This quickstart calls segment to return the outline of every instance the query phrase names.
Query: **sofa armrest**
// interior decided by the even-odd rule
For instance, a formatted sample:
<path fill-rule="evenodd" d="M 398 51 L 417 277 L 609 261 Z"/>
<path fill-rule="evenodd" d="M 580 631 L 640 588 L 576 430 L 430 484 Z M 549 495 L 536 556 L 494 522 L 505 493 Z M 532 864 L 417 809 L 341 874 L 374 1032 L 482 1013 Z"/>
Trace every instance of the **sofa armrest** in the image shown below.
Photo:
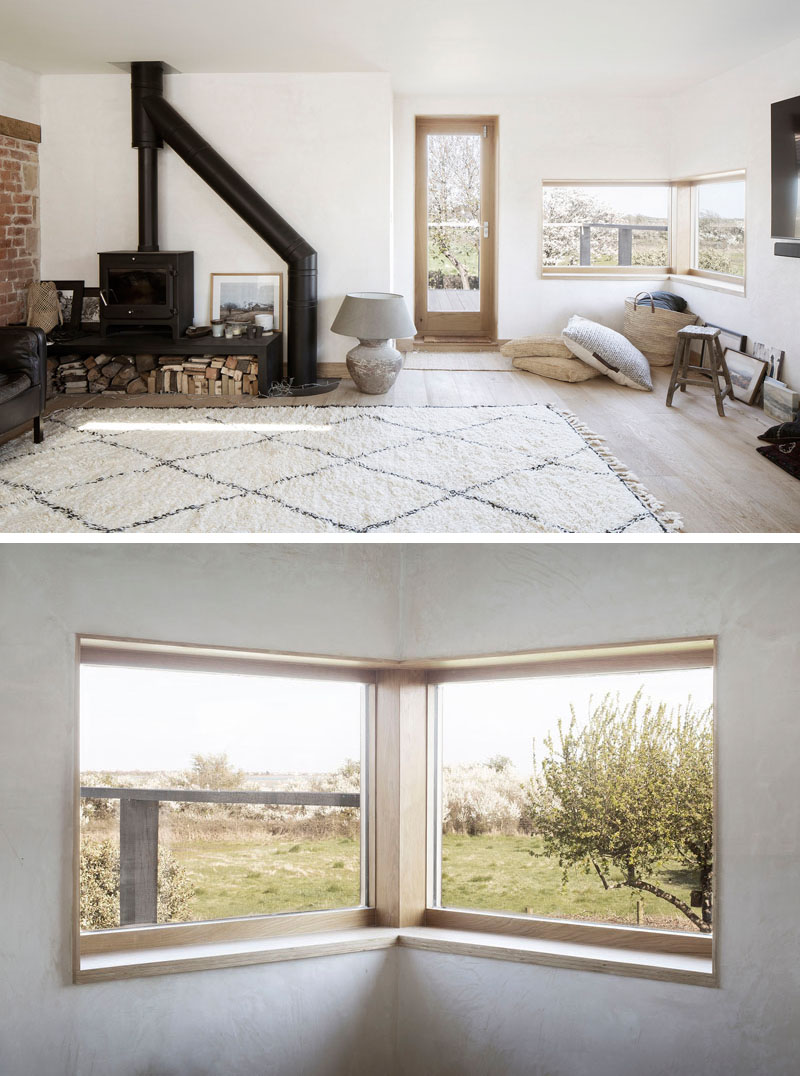
<path fill-rule="evenodd" d="M 25 374 L 29 377 L 33 386 L 43 386 L 46 382 L 46 338 L 44 332 L 38 328 L 13 326 L 0 328 L 0 370 L 8 375 Z"/>

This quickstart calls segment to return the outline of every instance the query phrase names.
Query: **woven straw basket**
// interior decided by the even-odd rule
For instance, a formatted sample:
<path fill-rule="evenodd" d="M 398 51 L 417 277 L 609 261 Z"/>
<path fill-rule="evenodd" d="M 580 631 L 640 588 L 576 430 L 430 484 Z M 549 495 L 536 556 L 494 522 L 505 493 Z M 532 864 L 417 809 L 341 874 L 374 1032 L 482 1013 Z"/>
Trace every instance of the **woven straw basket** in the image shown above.
<path fill-rule="evenodd" d="M 695 325 L 698 321 L 698 316 L 689 311 L 677 312 L 656 307 L 649 292 L 640 292 L 633 298 L 629 298 L 625 300 L 624 333 L 625 337 L 644 354 L 651 366 L 670 366 L 673 362 L 675 353 L 678 331 L 688 325 Z M 643 297 L 649 297 L 649 304 L 637 305 L 637 301 Z"/>

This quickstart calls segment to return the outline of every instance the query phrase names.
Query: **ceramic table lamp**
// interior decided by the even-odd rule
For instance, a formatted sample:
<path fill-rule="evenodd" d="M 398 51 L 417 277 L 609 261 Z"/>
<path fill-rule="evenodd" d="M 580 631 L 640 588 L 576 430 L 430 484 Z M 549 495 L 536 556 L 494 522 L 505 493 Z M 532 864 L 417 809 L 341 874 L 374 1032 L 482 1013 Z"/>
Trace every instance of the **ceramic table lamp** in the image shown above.
<path fill-rule="evenodd" d="M 346 362 L 351 377 L 359 391 L 370 394 L 383 394 L 392 386 L 402 366 L 402 354 L 390 343 L 398 338 L 414 337 L 416 330 L 401 294 L 363 292 L 347 294 L 331 328 L 337 334 L 359 338 L 359 344 L 347 353 Z"/>

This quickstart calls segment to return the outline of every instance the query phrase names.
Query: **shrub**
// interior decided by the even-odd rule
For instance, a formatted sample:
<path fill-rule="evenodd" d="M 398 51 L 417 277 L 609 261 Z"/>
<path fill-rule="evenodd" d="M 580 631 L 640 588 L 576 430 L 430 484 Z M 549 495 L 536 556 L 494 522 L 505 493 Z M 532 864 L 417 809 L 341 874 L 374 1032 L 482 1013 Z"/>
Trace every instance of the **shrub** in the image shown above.
<path fill-rule="evenodd" d="M 443 775 L 443 828 L 446 833 L 460 833 L 473 836 L 488 833 L 514 834 L 525 828 L 527 817 L 524 811 L 524 797 L 522 784 L 518 776 L 505 759 L 497 757 L 486 764 L 463 764 L 445 768 Z"/>
<path fill-rule="evenodd" d="M 96 841 L 82 840 L 80 857 L 80 929 L 95 930 L 119 926 L 119 850 L 110 840 Z M 188 918 L 193 889 L 187 873 L 170 852 L 160 848 L 158 858 L 158 887 L 157 922 L 182 921 Z"/>

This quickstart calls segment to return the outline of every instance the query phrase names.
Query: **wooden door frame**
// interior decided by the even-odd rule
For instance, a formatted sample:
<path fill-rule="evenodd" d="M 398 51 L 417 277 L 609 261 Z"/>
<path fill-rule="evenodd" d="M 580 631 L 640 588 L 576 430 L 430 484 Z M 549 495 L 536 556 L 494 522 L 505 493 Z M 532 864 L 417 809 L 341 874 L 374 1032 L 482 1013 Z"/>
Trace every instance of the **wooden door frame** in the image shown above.
<path fill-rule="evenodd" d="M 415 140 L 415 235 L 414 250 L 415 318 L 417 337 L 462 337 L 473 340 L 496 339 L 497 326 L 496 303 L 497 150 L 498 116 L 417 116 Z M 480 260 L 481 309 L 479 314 L 427 313 L 427 163 L 426 138 L 429 133 L 478 133 L 483 135 L 481 161 L 482 204 L 481 220 L 489 223 L 489 238 L 481 235 Z"/>

